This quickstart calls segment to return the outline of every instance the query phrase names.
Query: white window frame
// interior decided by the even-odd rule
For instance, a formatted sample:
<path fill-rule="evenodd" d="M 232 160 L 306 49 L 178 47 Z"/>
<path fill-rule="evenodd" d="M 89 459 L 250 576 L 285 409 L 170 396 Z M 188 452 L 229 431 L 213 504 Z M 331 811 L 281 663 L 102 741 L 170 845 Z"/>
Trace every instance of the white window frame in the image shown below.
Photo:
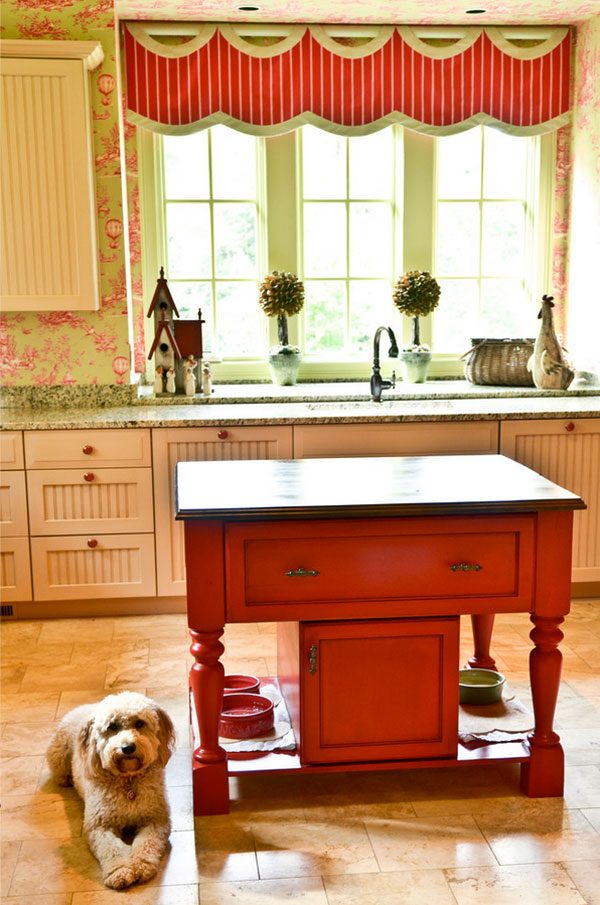
<path fill-rule="evenodd" d="M 301 253 L 299 158 L 298 139 L 293 131 L 281 136 L 256 139 L 263 144 L 260 179 L 266 200 L 264 207 L 267 216 L 257 225 L 262 229 L 266 256 L 264 274 L 276 269 L 300 273 Z M 400 172 L 403 220 L 400 226 L 402 238 L 402 253 L 396 263 L 399 274 L 416 269 L 433 271 L 435 246 L 436 181 L 435 137 L 405 129 L 402 138 L 404 165 Z M 162 184 L 161 136 L 139 128 L 138 135 L 140 202 L 142 230 L 142 274 L 145 300 L 151 299 L 164 255 L 161 207 L 164 191 Z M 533 297 L 539 297 L 552 286 L 551 258 L 553 205 L 552 198 L 556 135 L 550 133 L 539 137 L 540 149 L 534 180 L 538 193 L 537 268 L 531 282 Z M 277 342 L 276 318 L 265 318 L 268 336 L 264 359 L 222 360 L 213 364 L 213 373 L 216 380 L 269 380 L 266 350 Z M 371 361 L 315 359 L 302 361 L 299 380 L 367 379 L 371 371 Z M 434 349 L 430 377 L 462 376 L 464 369 L 459 353 L 438 353 Z M 410 319 L 399 315 L 394 309 L 390 295 L 390 314 L 388 322 L 396 331 L 399 342 L 410 344 Z M 299 344 L 299 325 L 297 316 L 289 319 L 289 342 Z M 431 319 L 422 318 L 421 341 L 431 344 Z M 145 348 L 150 346 L 153 337 L 151 321 L 145 317 Z M 150 380 L 152 375 L 150 362 L 146 373 Z"/>

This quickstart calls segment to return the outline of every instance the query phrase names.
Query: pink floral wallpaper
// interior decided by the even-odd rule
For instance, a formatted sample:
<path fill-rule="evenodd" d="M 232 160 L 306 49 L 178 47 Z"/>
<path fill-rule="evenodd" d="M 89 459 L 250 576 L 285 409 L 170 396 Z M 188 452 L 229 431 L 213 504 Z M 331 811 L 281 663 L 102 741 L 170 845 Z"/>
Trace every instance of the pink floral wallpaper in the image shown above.
<path fill-rule="evenodd" d="M 569 327 L 568 346 L 578 368 L 600 371 L 600 300 L 598 262 L 600 255 L 600 15 L 578 27 L 575 55 L 575 70 L 573 128 L 570 165 L 571 171 L 571 212 L 569 230 L 568 265 Z"/>
<path fill-rule="evenodd" d="M 91 73 L 93 108 L 93 127 L 96 173 L 101 303 L 98 312 L 3 313 L 0 317 L 0 379 L 5 386 L 67 384 L 111 384 L 129 382 L 129 352 L 126 280 L 125 273 L 124 218 L 121 178 L 115 32 L 113 0 L 4 0 L 0 34 L 1 38 L 95 40 L 102 42 L 105 58 L 100 68 Z M 133 151 L 128 151 L 127 167 L 137 172 Z"/>
<path fill-rule="evenodd" d="M 4 0 L 0 37 L 7 38 L 100 40 L 106 56 L 101 67 L 91 74 L 101 287 L 101 305 L 98 312 L 6 313 L 0 316 L 0 381 L 7 386 L 71 384 L 123 384 L 129 381 L 130 355 L 137 372 L 145 370 L 144 307 L 141 273 L 141 248 L 136 131 L 132 125 L 125 126 L 125 199 L 122 194 L 116 61 L 116 37 L 113 0 Z M 488 15 L 478 21 L 521 21 L 524 14 L 529 22 L 588 20 L 578 27 L 574 81 L 575 112 L 573 125 L 559 131 L 554 204 L 553 291 L 563 302 L 558 313 L 559 329 L 563 329 L 568 289 L 573 315 L 569 341 L 584 361 L 598 355 L 591 347 L 590 317 L 600 336 L 600 305 L 592 306 L 592 299 L 597 297 L 597 275 L 591 272 L 597 263 L 600 228 L 600 97 L 596 83 L 600 66 L 600 17 L 589 18 L 598 7 L 596 0 L 535 0 L 527 4 L 505 0 L 487 3 Z M 327 10 L 327 21 L 361 21 L 452 22 L 464 20 L 464 3 L 442 0 L 423 18 L 423 4 L 411 0 L 395 4 L 388 0 L 329 2 L 324 7 L 314 2 L 303 3 L 269 0 L 260 4 L 266 21 L 324 21 L 323 9 Z M 119 14 L 149 18 L 197 18 L 198 0 L 115 0 Z M 202 19 L 234 19 L 236 14 L 215 0 L 202 3 Z M 131 311 L 135 347 L 130 351 L 127 306 L 126 263 L 131 275 Z M 570 214 L 571 190 L 574 206 Z"/>

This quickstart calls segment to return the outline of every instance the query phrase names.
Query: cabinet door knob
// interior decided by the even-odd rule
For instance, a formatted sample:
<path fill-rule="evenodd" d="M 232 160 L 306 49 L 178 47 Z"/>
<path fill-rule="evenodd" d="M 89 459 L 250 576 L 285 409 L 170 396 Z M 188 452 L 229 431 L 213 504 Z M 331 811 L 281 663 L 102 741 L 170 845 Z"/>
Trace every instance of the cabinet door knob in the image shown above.
<path fill-rule="evenodd" d="M 228 431 L 223 429 L 218 431 L 217 435 L 219 439 L 223 440 L 227 439 L 228 435 Z"/>
<path fill-rule="evenodd" d="M 87 444 L 82 447 L 82 450 L 83 454 L 87 455 L 91 455 L 92 454 L 94 450 L 93 446 Z"/>
<path fill-rule="evenodd" d="M 470 564 L 463 562 L 450 565 L 450 570 L 454 572 L 461 572 L 474 571 L 478 572 L 482 570 L 483 566 L 479 564 Z"/>
<path fill-rule="evenodd" d="M 576 425 L 572 422 L 568 422 L 565 426 L 565 430 L 569 432 L 575 431 L 574 430 Z"/>
<path fill-rule="evenodd" d="M 92 549 L 97 547 L 98 545 L 98 540 L 94 538 L 91 538 L 87 540 L 87 546 Z"/>
<path fill-rule="evenodd" d="M 85 472 L 83 476 L 83 477 L 86 482 L 90 482 L 94 481 L 95 477 L 94 473 L 90 472 Z"/>

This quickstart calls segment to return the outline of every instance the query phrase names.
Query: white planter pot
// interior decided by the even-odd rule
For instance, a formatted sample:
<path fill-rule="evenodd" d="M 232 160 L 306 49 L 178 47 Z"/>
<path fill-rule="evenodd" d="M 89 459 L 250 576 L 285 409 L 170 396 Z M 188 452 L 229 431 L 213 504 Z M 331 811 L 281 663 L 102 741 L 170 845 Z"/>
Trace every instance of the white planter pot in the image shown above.
<path fill-rule="evenodd" d="M 422 383 L 426 381 L 432 356 L 431 351 L 401 351 L 399 357 L 400 366 L 403 380 L 410 383 Z"/>

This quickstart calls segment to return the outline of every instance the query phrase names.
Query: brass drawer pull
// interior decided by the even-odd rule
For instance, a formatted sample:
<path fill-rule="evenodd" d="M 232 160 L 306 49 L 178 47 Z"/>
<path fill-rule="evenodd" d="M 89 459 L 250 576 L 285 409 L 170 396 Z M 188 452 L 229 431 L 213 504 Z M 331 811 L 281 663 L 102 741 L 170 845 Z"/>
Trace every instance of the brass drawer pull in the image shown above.
<path fill-rule="evenodd" d="M 317 644 L 311 644 L 309 651 L 309 674 L 315 674 L 317 670 Z"/>
<path fill-rule="evenodd" d="M 459 563 L 450 565 L 451 571 L 456 572 L 462 572 L 473 571 L 478 572 L 482 570 L 483 566 L 479 564 L 470 564 L 463 562 Z"/>
<path fill-rule="evenodd" d="M 318 570 L 312 569 L 305 569 L 299 566 L 299 568 L 286 571 L 285 574 L 288 577 L 315 577 L 320 574 Z"/>

